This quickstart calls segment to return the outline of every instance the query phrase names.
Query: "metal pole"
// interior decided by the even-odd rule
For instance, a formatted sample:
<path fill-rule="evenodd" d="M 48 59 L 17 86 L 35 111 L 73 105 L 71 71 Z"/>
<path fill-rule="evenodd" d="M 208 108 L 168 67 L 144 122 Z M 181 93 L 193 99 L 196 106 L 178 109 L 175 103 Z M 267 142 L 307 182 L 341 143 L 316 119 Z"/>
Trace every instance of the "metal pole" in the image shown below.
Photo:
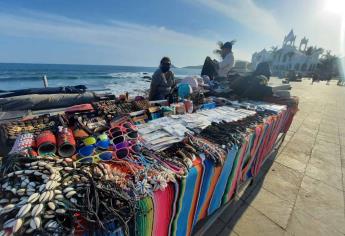
<path fill-rule="evenodd" d="M 48 86 L 48 80 L 46 75 L 44 75 L 43 78 L 43 83 L 45 88 L 49 87 Z"/>

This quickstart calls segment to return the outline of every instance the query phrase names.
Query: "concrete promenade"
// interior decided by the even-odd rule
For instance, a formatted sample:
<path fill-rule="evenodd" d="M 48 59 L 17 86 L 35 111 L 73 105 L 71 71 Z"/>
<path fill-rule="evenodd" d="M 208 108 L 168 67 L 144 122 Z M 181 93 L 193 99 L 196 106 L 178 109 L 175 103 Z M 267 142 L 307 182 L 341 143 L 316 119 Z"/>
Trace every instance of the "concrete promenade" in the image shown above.
<path fill-rule="evenodd" d="M 300 98 L 299 111 L 274 162 L 268 161 L 263 168 L 267 169 L 267 174 L 259 177 L 251 188 L 239 196 L 235 207 L 226 209 L 207 232 L 205 235 L 259 236 L 300 235 L 310 235 L 314 236 L 321 235 L 345 235 L 345 133 L 345 87 L 336 86 L 336 81 L 332 81 L 330 85 L 322 82 L 311 85 L 311 80 L 305 80 L 300 83 L 292 83 L 292 94 Z"/>

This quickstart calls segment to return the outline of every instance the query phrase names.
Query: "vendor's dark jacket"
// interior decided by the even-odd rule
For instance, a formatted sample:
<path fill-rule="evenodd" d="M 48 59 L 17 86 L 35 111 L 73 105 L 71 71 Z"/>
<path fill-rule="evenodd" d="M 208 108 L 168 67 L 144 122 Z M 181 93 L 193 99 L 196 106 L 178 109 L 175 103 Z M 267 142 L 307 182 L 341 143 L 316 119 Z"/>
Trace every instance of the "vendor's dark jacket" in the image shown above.
<path fill-rule="evenodd" d="M 158 68 L 153 75 L 152 78 L 150 89 L 149 99 L 150 101 L 167 99 L 166 98 L 167 96 L 170 92 L 171 88 L 174 84 L 174 77 L 168 77 L 164 74 L 160 68 Z M 172 72 L 171 75 L 173 75 Z"/>
<path fill-rule="evenodd" d="M 268 80 L 266 76 L 252 74 L 254 75 L 244 76 L 245 77 L 238 76 L 231 81 L 231 86 L 230 84 L 231 90 L 232 88 L 235 94 L 236 94 L 242 98 L 257 99 L 261 99 L 263 98 L 272 96 L 272 91 L 271 87 L 267 86 Z"/>

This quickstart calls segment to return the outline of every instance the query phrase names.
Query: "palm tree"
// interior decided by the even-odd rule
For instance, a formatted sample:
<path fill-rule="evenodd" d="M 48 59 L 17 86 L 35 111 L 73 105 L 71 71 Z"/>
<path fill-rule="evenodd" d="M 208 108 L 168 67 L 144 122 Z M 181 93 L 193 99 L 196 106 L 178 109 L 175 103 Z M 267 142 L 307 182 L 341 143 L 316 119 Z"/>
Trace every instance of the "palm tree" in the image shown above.
<path fill-rule="evenodd" d="M 271 49 L 272 54 L 274 59 L 276 58 L 278 50 L 278 47 L 276 47 L 272 46 Z"/>
<path fill-rule="evenodd" d="M 219 41 L 217 42 L 218 48 L 213 51 L 215 53 L 213 54 L 221 55 L 221 48 L 223 47 L 224 43 L 221 41 Z"/>
<path fill-rule="evenodd" d="M 311 46 L 309 46 L 306 51 L 305 54 L 308 56 L 312 55 L 312 54 L 314 50 L 315 49 Z"/>
<path fill-rule="evenodd" d="M 327 51 L 325 55 L 321 58 L 317 68 L 318 73 L 323 75 L 332 77 L 333 76 L 339 76 L 341 73 L 340 58 L 334 55 L 332 55 L 330 51 Z"/>

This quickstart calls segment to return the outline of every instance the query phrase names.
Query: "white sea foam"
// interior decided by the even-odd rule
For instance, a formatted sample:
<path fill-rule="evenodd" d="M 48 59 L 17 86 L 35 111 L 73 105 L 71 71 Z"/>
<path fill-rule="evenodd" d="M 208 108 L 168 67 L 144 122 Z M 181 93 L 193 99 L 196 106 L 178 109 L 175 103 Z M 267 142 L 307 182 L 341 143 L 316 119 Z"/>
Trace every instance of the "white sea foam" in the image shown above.
<path fill-rule="evenodd" d="M 133 78 L 141 78 L 145 76 L 150 76 L 151 78 L 152 74 L 153 73 L 145 72 L 115 72 L 117 73 L 112 73 L 106 74 L 109 76 L 115 78 L 124 78 L 128 79 Z"/>
<path fill-rule="evenodd" d="M 111 92 L 116 95 L 123 94 L 127 92 L 131 94 L 129 95 L 143 95 L 148 90 L 150 86 L 150 82 L 143 79 L 142 79 L 134 81 L 130 80 L 117 81 L 117 83 L 108 83 L 104 85 L 105 90 L 106 89 L 110 89 Z"/>
<path fill-rule="evenodd" d="M 116 95 L 123 94 L 127 92 L 131 95 L 141 95 L 146 94 L 150 87 L 150 79 L 143 78 L 146 76 L 152 77 L 153 73 L 149 72 L 118 72 L 114 73 L 110 73 L 106 75 L 113 77 L 109 79 L 102 79 L 102 81 L 98 81 L 98 86 L 102 83 L 101 87 L 108 90 L 112 93 Z M 175 78 L 183 78 L 191 75 L 185 74 L 175 74 Z M 96 82 L 95 80 L 92 82 Z M 88 81 L 89 83 L 92 81 Z"/>
<path fill-rule="evenodd" d="M 128 79 L 135 78 L 144 78 L 142 77 L 147 76 L 152 77 L 153 73 L 149 72 L 115 72 L 117 73 L 112 73 L 106 74 L 109 76 L 115 78 L 124 78 Z M 175 74 L 175 77 L 182 78 L 189 76 L 191 75 L 185 74 Z"/>
<path fill-rule="evenodd" d="M 150 78 L 156 69 L 157 68 L 136 67 L 106 66 L 92 66 L 70 65 L 56 65 L 34 64 L 0 64 L 0 88 L 3 90 L 10 90 L 42 87 L 42 76 L 47 74 L 49 87 L 66 86 L 71 86 L 83 84 L 87 86 L 89 90 L 98 90 L 108 89 L 113 93 L 117 95 L 126 92 L 133 94 L 141 94 L 148 90 L 151 82 Z M 179 68 L 173 68 L 176 79 L 190 75 L 200 74 L 200 71 L 196 70 Z"/>

